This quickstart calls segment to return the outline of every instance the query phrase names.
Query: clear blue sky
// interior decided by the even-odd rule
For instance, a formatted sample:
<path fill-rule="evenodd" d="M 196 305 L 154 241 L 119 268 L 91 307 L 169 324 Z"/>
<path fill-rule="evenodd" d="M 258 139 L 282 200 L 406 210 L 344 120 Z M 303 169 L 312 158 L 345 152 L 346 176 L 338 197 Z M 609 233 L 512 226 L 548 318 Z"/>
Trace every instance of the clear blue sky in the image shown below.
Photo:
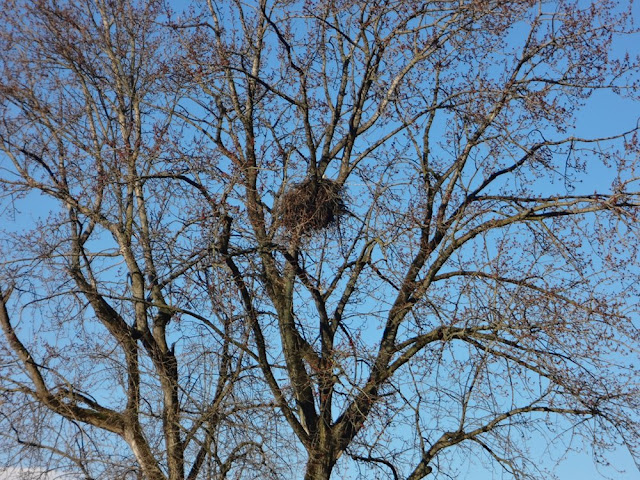
<path fill-rule="evenodd" d="M 608 92 L 596 92 L 582 111 L 576 127 L 576 134 L 583 136 L 604 136 L 633 128 L 638 121 L 640 114 L 638 104 Z M 628 451 L 622 448 L 617 450 L 608 457 L 609 462 L 618 469 L 627 471 L 623 475 L 613 468 L 596 467 L 589 453 L 569 453 L 556 470 L 557 476 L 562 480 L 597 480 L 608 477 L 618 480 L 640 480 L 640 473 Z M 26 223 L 31 224 L 34 217 L 46 212 L 48 209 L 39 198 L 32 198 L 21 205 L 29 211 L 23 211 L 26 216 Z M 479 470 L 463 472 L 460 480 L 491 480 L 504 478 L 500 471 L 482 471 L 478 465 Z M 618 48 L 628 50 L 636 55 L 640 54 L 640 35 L 635 35 L 618 44 Z M 554 450 L 549 457 L 562 458 L 564 452 Z M 0 473 L 0 480 L 9 480 L 17 477 Z M 636 18 L 640 19 L 640 3 L 635 3 Z M 541 443 L 537 453 L 545 454 L 546 445 Z M 12 227 L 19 229 L 22 223 L 18 217 Z M 595 181 L 599 174 L 595 169 L 592 174 Z M 438 476 L 428 478 L 438 479 Z"/>

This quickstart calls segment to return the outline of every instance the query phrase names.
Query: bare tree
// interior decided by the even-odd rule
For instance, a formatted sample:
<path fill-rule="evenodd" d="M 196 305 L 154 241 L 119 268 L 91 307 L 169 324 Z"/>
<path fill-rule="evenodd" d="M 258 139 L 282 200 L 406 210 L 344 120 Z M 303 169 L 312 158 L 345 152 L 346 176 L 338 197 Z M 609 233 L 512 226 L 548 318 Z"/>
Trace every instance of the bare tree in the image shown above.
<path fill-rule="evenodd" d="M 639 455 L 638 324 L 638 149 L 635 124 L 614 136 L 586 139 L 573 126 L 593 91 L 605 90 L 637 100 L 638 62 L 614 49 L 617 38 L 634 32 L 629 12 L 615 2 L 452 1 L 424 2 L 200 2 L 176 14 L 159 1 L 13 1 L 0 14 L 2 190 L 5 217 L 20 215 L 24 230 L 4 229 L 0 321 L 3 331 L 0 410 L 6 463 L 48 465 L 94 478 L 194 479 L 287 478 L 326 479 L 335 476 L 420 479 L 436 473 L 455 477 L 467 458 L 476 458 L 514 478 L 548 478 L 528 449 L 532 439 L 567 448 L 580 438 L 597 457 L 620 444 Z M 19 210 L 38 201 L 37 192 L 49 202 L 41 212 Z"/>
<path fill-rule="evenodd" d="M 182 90 L 171 90 L 172 43 L 160 24 L 166 15 L 160 3 L 95 2 L 79 3 L 36 2 L 32 5 L 13 5 L 4 13 L 2 102 L 3 186 L 7 200 L 39 190 L 55 202 L 33 231 L 9 233 L 7 237 L 0 318 L 5 335 L 3 369 L 3 432 L 9 443 L 19 447 L 14 458 L 31 459 L 37 465 L 50 456 L 65 458 L 64 467 L 82 472 L 88 478 L 225 478 L 241 464 L 267 476 L 277 457 L 260 438 L 278 422 L 260 412 L 270 411 L 270 399 L 263 396 L 241 311 L 227 277 L 215 266 L 207 222 L 200 221 L 190 188 L 158 179 L 156 163 L 171 155 L 173 113 Z M 15 299 L 22 312 L 22 321 L 9 311 L 10 299 Z M 185 307 L 199 313 L 198 319 L 183 318 Z"/>

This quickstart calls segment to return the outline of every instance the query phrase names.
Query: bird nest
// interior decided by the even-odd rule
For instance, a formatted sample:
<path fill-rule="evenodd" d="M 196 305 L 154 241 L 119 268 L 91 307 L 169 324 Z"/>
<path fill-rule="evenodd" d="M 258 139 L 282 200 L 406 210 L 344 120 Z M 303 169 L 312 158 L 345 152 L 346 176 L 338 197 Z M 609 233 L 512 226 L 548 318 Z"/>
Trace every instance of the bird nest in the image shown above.
<path fill-rule="evenodd" d="M 330 179 L 320 179 L 308 178 L 302 182 L 294 184 L 280 199 L 278 212 L 279 222 L 289 230 L 301 233 L 308 233 L 325 229 L 331 225 L 347 212 L 342 191 L 342 185 Z"/>

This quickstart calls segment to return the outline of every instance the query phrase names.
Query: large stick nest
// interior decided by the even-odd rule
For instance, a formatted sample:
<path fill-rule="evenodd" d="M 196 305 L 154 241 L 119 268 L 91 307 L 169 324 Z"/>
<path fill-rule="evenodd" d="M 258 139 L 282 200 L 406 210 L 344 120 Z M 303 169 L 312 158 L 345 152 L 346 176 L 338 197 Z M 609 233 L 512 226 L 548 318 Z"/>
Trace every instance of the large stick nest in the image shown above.
<path fill-rule="evenodd" d="M 279 222 L 289 230 L 300 233 L 307 233 L 324 229 L 330 226 L 342 216 L 348 212 L 344 202 L 343 191 L 342 187 L 339 183 L 329 179 L 320 179 L 308 178 L 302 182 L 294 184 L 283 195 L 280 199 L 278 211 Z"/>

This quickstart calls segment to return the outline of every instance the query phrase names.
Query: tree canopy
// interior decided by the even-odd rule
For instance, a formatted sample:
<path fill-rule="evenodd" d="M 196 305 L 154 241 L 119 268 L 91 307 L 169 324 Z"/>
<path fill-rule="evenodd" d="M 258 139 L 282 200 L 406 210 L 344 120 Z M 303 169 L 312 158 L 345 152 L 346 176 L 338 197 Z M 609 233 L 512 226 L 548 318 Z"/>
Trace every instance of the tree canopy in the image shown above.
<path fill-rule="evenodd" d="M 0 460 L 8 467 L 52 468 L 88 479 L 208 480 L 262 478 L 345 478 L 388 479 L 457 478 L 474 461 L 509 478 L 550 478 L 533 447 L 542 443 L 563 452 L 589 445 L 596 461 L 605 461 L 607 450 L 621 445 L 640 459 L 639 321 L 639 153 L 636 122 L 614 134 L 587 137 L 576 125 L 595 91 L 638 102 L 638 51 L 625 52 L 619 41 L 636 33 L 630 5 L 615 1 L 451 0 L 433 1 L 198 1 L 181 6 L 160 0 L 6 0 L 0 16 L 0 201 L 5 222 L 0 238 Z"/>

